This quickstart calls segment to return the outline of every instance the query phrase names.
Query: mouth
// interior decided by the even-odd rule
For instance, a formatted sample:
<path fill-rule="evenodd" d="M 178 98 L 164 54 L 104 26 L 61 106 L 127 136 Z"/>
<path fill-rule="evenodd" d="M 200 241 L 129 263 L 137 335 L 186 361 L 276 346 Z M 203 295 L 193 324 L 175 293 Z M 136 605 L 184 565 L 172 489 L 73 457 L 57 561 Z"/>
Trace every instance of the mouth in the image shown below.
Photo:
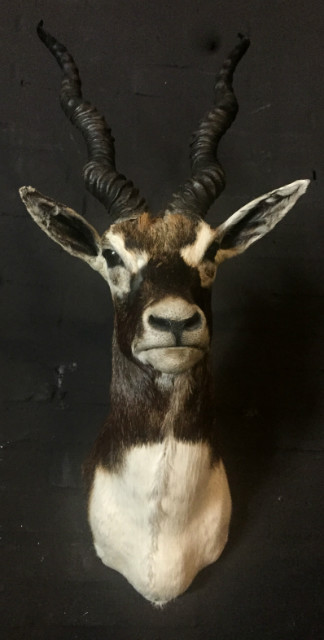
<path fill-rule="evenodd" d="M 202 359 L 206 352 L 204 349 L 192 346 L 173 346 L 171 347 L 155 347 L 146 349 L 134 354 L 138 360 L 145 364 L 151 365 L 154 369 L 163 373 L 181 373 L 191 368 Z"/>

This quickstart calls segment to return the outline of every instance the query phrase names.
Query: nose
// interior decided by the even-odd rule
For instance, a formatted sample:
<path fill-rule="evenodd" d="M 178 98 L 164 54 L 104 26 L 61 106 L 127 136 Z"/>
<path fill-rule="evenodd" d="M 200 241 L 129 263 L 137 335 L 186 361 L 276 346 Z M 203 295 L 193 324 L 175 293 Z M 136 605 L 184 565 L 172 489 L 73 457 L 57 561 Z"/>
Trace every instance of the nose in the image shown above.
<path fill-rule="evenodd" d="M 174 335 L 176 342 L 176 346 L 181 346 L 181 341 L 182 333 L 185 331 L 195 330 L 199 328 L 202 324 L 202 320 L 200 315 L 197 311 L 189 317 L 179 320 L 175 320 L 167 317 L 157 316 L 151 314 L 148 318 L 148 322 L 152 328 L 159 330 L 159 331 L 170 332 Z"/>

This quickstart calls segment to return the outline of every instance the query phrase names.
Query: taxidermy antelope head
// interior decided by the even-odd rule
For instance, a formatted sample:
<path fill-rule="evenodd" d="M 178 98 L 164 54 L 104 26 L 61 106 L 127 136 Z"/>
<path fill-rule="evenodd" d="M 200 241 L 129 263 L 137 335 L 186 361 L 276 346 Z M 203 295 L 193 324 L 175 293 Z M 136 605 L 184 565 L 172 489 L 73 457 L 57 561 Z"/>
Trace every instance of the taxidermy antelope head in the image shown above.
<path fill-rule="evenodd" d="M 61 106 L 68 117 L 81 132 L 87 144 L 88 160 L 83 173 L 86 187 L 106 208 L 111 217 L 109 227 L 102 236 L 79 214 L 28 186 L 20 189 L 22 199 L 32 217 L 45 233 L 72 255 L 84 260 L 106 280 L 110 288 L 115 312 L 110 413 L 85 465 L 89 494 L 89 519 L 97 554 L 106 565 L 120 571 L 144 597 L 156 604 L 164 604 L 184 591 L 200 569 L 217 559 L 226 545 L 231 509 L 231 500 L 225 471 L 220 457 L 213 411 L 213 387 L 208 358 L 212 331 L 211 288 L 219 263 L 243 252 L 251 244 L 270 231 L 288 212 L 307 188 L 309 180 L 299 180 L 254 199 L 214 230 L 202 219 L 225 186 L 224 172 L 217 158 L 218 143 L 235 118 L 238 107 L 232 87 L 234 69 L 250 44 L 243 36 L 223 64 L 216 83 L 214 106 L 200 124 L 191 144 L 191 176 L 173 197 L 165 212 L 154 217 L 132 183 L 118 172 L 115 165 L 114 140 L 104 119 L 91 104 L 83 100 L 78 70 L 66 48 L 44 30 L 41 22 L 37 32 L 62 68 Z"/>

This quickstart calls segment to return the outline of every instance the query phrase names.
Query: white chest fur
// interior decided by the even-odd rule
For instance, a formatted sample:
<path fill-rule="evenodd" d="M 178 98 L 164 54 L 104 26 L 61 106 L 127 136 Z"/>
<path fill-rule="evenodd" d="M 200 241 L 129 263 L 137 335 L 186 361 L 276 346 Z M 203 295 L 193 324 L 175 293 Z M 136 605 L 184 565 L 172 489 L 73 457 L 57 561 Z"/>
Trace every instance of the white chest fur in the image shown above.
<path fill-rule="evenodd" d="M 209 446 L 204 443 L 182 443 L 169 436 L 162 443 L 138 446 L 131 449 L 126 456 L 122 468 L 117 472 L 110 472 L 101 467 L 97 468 L 89 504 L 89 519 L 97 554 L 106 565 L 119 571 L 144 597 L 158 604 L 162 604 L 182 593 L 189 585 L 199 570 L 217 559 L 226 544 L 231 510 L 231 500 L 225 471 L 221 461 L 211 467 Z"/>

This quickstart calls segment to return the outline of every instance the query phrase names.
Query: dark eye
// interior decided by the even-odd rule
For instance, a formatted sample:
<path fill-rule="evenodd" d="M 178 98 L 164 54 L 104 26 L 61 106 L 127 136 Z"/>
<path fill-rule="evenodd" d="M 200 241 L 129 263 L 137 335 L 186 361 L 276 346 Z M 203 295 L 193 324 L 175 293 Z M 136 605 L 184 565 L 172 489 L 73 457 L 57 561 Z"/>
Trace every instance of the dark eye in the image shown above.
<path fill-rule="evenodd" d="M 109 268 L 112 268 L 116 266 L 124 266 L 124 265 L 123 261 L 119 255 L 115 250 L 109 248 L 104 250 L 103 250 L 102 254 L 106 261 Z"/>
<path fill-rule="evenodd" d="M 207 260 L 212 261 L 214 261 L 215 257 L 219 247 L 219 245 L 217 241 L 214 241 L 207 249 L 203 257 L 203 261 Z"/>

